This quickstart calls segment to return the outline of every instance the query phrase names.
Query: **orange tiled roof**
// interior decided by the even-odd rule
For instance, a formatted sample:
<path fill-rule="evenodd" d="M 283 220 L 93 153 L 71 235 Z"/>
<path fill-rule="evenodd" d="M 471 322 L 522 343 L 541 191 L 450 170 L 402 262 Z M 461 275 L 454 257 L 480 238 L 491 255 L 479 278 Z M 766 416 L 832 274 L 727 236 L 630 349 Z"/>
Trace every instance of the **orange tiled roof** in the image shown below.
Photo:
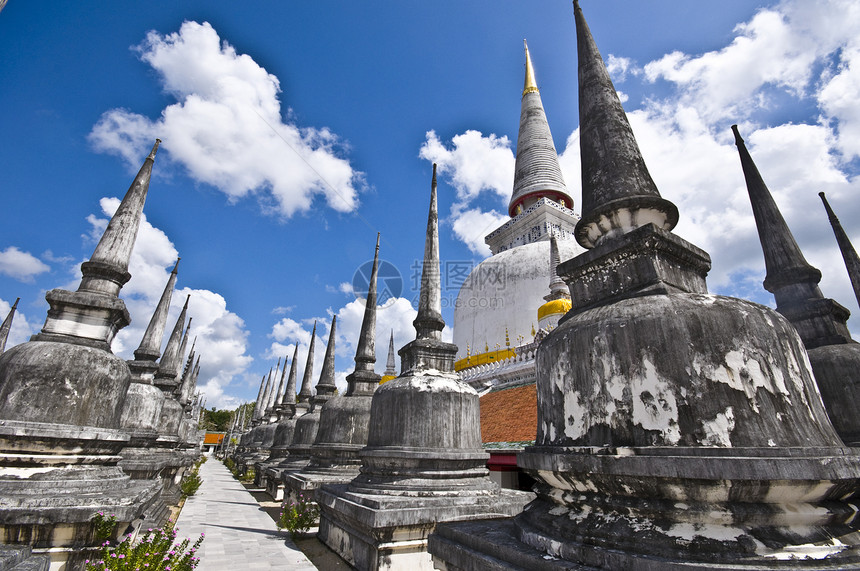
<path fill-rule="evenodd" d="M 480 397 L 480 418 L 482 438 L 483 443 L 496 442 L 514 442 L 535 441 L 537 428 L 537 415 L 536 388 L 535 384 L 531 384 L 488 393 Z"/>
<path fill-rule="evenodd" d="M 206 433 L 204 437 L 203 445 L 220 445 L 223 440 L 225 436 L 223 433 Z"/>

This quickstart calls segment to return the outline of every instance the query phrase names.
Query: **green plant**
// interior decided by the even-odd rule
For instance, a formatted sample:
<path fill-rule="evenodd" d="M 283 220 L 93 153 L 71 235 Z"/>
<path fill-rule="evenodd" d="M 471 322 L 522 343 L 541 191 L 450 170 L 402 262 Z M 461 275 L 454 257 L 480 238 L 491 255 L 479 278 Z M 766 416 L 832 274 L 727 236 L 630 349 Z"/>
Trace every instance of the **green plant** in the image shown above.
<path fill-rule="evenodd" d="M 253 467 L 248 467 L 245 473 L 240 477 L 240 481 L 247 483 L 254 481 L 255 475 L 255 471 Z"/>
<path fill-rule="evenodd" d="M 106 515 L 104 512 L 100 511 L 91 518 L 92 523 L 94 524 L 95 532 L 95 538 L 101 541 L 111 539 L 114 535 L 117 521 L 117 517 L 113 514 Z"/>
<path fill-rule="evenodd" d="M 202 484 L 202 479 L 200 478 L 197 466 L 195 466 L 185 474 L 180 482 L 180 490 L 183 498 L 194 495 Z"/>
<path fill-rule="evenodd" d="M 107 540 L 102 547 L 101 560 L 85 560 L 86 571 L 131 571 L 141 569 L 149 571 L 189 571 L 197 567 L 200 561 L 195 555 L 205 536 L 201 535 L 194 544 L 189 547 L 190 539 L 187 538 L 175 545 L 177 531 L 164 529 L 150 529 L 136 541 L 132 541 L 132 534 L 126 535 L 118 545 L 112 547 Z"/>
<path fill-rule="evenodd" d="M 237 472 L 235 461 L 231 458 L 227 457 L 223 462 L 225 466 L 232 473 L 235 478 L 236 475 L 236 470 Z"/>
<path fill-rule="evenodd" d="M 286 529 L 294 539 L 298 535 L 304 533 L 314 525 L 316 524 L 319 516 L 319 508 L 317 504 L 311 500 L 305 498 L 303 494 L 299 494 L 297 501 L 290 502 L 288 506 L 286 499 L 284 502 L 276 524 L 279 530 Z"/>

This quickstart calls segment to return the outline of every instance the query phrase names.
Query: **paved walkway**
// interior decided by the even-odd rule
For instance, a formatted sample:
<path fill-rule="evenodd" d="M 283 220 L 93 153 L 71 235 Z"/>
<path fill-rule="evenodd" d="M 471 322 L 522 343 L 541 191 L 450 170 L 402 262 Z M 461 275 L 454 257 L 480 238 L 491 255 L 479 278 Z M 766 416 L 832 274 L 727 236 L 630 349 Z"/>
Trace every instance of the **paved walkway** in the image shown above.
<path fill-rule="evenodd" d="M 200 472 L 203 483 L 196 494 L 188 498 L 181 512 L 176 525 L 179 538 L 190 537 L 193 543 L 202 531 L 205 535 L 199 554 L 202 559 L 197 571 L 275 570 L 309 571 L 317 569 L 295 545 L 286 532 L 279 532 L 271 518 L 265 513 L 247 490 L 234 478 L 223 464 L 212 456 L 201 467 Z"/>

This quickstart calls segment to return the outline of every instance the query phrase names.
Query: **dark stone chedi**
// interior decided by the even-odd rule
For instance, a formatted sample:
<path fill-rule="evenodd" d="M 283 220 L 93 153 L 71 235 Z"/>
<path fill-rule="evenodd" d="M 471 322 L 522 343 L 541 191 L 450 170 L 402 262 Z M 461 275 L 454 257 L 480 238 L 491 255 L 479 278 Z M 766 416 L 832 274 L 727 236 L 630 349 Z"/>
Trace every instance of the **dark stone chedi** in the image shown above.
<path fill-rule="evenodd" d="M 348 484 L 322 486 L 315 497 L 321 508 L 319 538 L 357 569 L 432 569 L 432 563 L 426 551 L 426 539 L 438 522 L 509 516 L 519 512 L 532 494 L 501 489 L 489 479 L 486 464 L 488 456 L 481 448 L 478 394 L 454 372 L 455 345 L 442 341 L 441 290 L 439 267 L 438 226 L 435 170 L 434 166 L 418 311 L 415 321 L 416 339 L 400 350 L 402 369 L 400 376 L 378 387 L 372 396 L 367 446 L 358 453 L 362 463 L 359 475 Z"/>
<path fill-rule="evenodd" d="M 776 310 L 787 318 L 796 328 L 807 350 L 814 375 L 829 416 L 837 432 L 845 443 L 852 446 L 860 446 L 860 414 L 856 411 L 860 400 L 860 344 L 853 341 L 847 327 L 849 311 L 834 300 L 824 297 L 819 288 L 822 273 L 807 262 L 781 214 L 769 190 L 765 184 L 735 125 L 732 126 L 763 251 L 767 273 L 763 285 L 776 299 Z"/>
<path fill-rule="evenodd" d="M 87 549 L 98 545 L 90 519 L 98 510 L 117 515 L 120 531 L 144 513 L 159 497 L 161 486 L 157 480 L 132 480 L 117 466 L 120 450 L 130 442 L 130 434 L 121 427 L 121 417 L 131 377 L 127 363 L 110 352 L 110 344 L 118 330 L 130 323 L 129 313 L 117 293 L 130 278 L 128 267 L 150 181 L 158 140 L 108 225 L 90 260 L 81 264 L 82 278 L 78 291 L 52 290 L 45 295 L 50 307 L 43 329 L 26 343 L 13 347 L 0 356 L 0 542 L 32 544 L 37 550 L 50 548 L 54 562 L 66 560 L 73 569 L 89 556 Z"/>
<path fill-rule="evenodd" d="M 584 214 L 576 232 L 579 242 L 590 250 L 557 267 L 570 288 L 573 307 L 541 344 L 536 357 L 538 420 L 536 443 L 519 456 L 518 464 L 536 479 L 537 498 L 507 526 L 484 522 L 439 525 L 428 546 L 441 569 L 496 569 L 511 565 L 531 569 L 772 569 L 787 568 L 840 569 L 860 567 L 857 509 L 851 502 L 860 481 L 860 454 L 842 444 L 827 416 L 812 375 L 801 339 L 792 325 L 781 314 L 749 301 L 707 294 L 705 277 L 711 263 L 706 253 L 671 233 L 678 211 L 657 193 L 579 5 L 575 3 L 578 56 Z"/>
<path fill-rule="evenodd" d="M 363 319 L 359 335 L 355 358 L 355 369 L 347 378 L 348 387 L 345 394 L 332 397 L 323 404 L 319 414 L 319 426 L 314 443 L 311 447 L 310 460 L 305 469 L 285 474 L 283 478 L 286 487 L 290 489 L 292 498 L 300 494 L 310 497 L 323 484 L 348 483 L 358 474 L 361 463 L 359 452 L 367 443 L 369 428 L 372 396 L 381 379 L 374 371 L 375 355 L 375 332 L 377 301 L 377 282 L 379 247 L 378 235 Z"/>

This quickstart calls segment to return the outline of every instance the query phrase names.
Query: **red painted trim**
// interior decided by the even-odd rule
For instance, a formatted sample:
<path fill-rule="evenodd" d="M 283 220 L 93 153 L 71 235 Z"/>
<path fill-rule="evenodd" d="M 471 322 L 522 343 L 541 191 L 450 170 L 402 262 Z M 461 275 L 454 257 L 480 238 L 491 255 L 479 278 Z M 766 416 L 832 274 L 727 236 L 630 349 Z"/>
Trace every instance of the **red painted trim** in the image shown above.
<path fill-rule="evenodd" d="M 539 199 L 545 197 L 549 198 L 554 201 L 560 203 L 563 198 L 567 208 L 571 208 L 572 204 L 572 199 L 568 196 L 557 191 L 539 191 L 537 192 L 533 192 L 523 196 L 509 206 L 509 216 L 512 218 L 516 216 L 516 207 L 524 203 L 527 198 L 532 198 Z"/>
<path fill-rule="evenodd" d="M 490 471 L 517 471 L 518 469 L 516 459 L 516 453 L 498 453 L 490 452 L 490 458 L 486 465 Z"/>

